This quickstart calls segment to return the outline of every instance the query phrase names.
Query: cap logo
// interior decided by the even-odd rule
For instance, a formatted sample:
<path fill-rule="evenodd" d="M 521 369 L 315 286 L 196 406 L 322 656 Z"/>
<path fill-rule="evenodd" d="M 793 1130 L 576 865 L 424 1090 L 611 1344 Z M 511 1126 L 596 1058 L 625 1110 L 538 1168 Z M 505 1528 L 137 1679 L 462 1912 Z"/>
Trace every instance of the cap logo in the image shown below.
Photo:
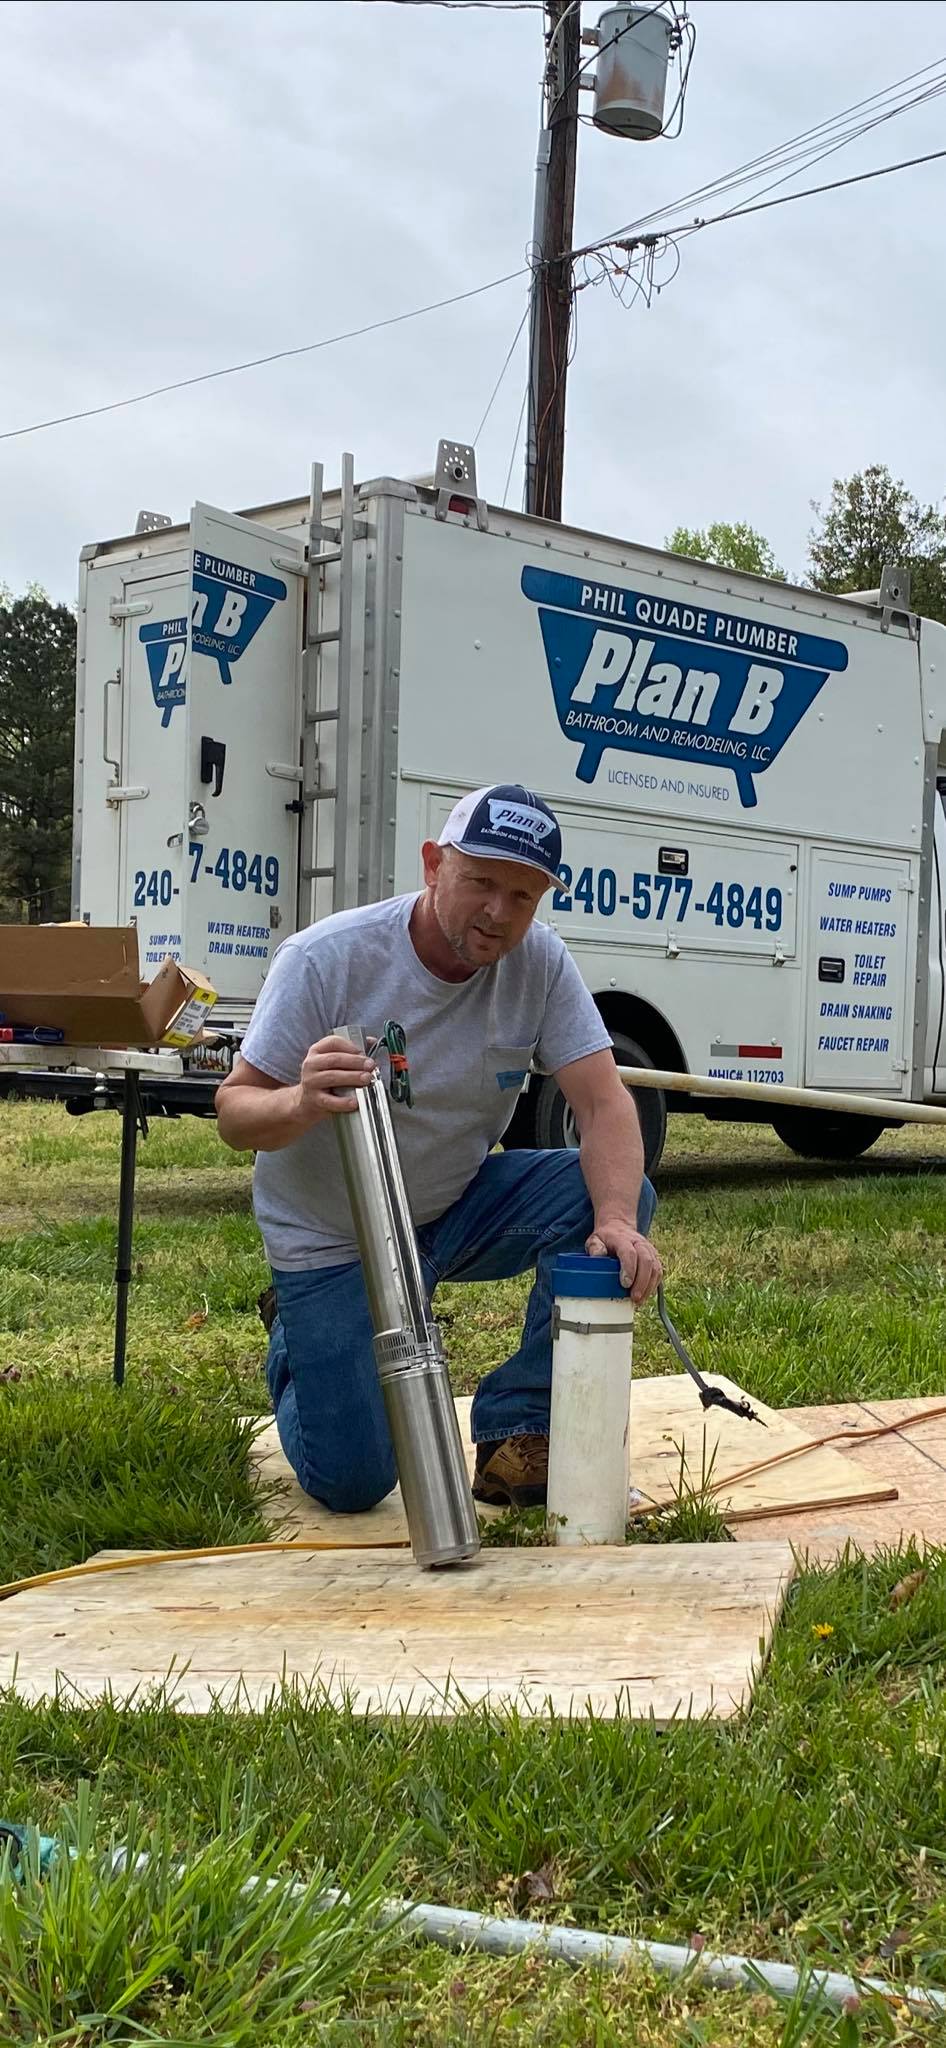
<path fill-rule="evenodd" d="M 537 848 L 555 828 L 553 819 L 532 806 L 522 805 L 503 800 L 488 799 L 491 830 L 517 833 L 530 840 Z"/>

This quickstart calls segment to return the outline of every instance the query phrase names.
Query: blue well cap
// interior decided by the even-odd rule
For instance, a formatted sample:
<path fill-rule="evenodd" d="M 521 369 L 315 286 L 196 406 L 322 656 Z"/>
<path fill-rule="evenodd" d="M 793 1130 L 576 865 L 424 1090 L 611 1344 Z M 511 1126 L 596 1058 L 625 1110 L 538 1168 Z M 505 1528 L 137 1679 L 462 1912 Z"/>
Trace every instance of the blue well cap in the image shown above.
<path fill-rule="evenodd" d="M 478 789 L 455 804 L 438 839 L 441 846 L 450 846 L 475 857 L 505 859 L 528 865 L 557 881 L 562 854 L 561 830 L 553 811 L 540 795 L 522 785 L 495 784 Z"/>
<path fill-rule="evenodd" d="M 557 1255 L 553 1265 L 552 1278 L 553 1293 L 557 1296 L 593 1299 L 626 1299 L 627 1291 L 621 1283 L 619 1259 L 612 1257 L 573 1253 Z"/>

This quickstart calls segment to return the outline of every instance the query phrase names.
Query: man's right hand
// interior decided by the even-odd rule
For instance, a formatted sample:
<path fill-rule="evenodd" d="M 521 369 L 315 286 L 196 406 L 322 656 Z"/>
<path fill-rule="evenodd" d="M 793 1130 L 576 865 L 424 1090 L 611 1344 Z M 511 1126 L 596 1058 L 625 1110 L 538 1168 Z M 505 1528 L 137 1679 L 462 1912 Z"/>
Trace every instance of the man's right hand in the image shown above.
<path fill-rule="evenodd" d="M 357 1090 L 367 1085 L 376 1069 L 376 1063 L 342 1036 L 328 1036 L 310 1047 L 303 1063 L 298 1090 L 299 1109 L 307 1122 L 313 1122 L 325 1116 L 350 1113 L 357 1109 Z"/>

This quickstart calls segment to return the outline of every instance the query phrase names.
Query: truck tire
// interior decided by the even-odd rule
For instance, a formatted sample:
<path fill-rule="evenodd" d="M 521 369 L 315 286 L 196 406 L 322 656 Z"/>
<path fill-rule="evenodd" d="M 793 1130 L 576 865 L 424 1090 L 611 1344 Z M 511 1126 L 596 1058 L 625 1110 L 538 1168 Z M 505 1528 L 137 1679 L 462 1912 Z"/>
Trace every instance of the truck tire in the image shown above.
<path fill-rule="evenodd" d="M 837 1161 L 851 1160 L 863 1154 L 875 1143 L 887 1126 L 882 1120 L 859 1115 L 791 1108 L 772 1118 L 772 1127 L 785 1145 L 803 1158 Z"/>
<path fill-rule="evenodd" d="M 510 1123 L 501 1140 L 504 1151 L 519 1149 L 535 1149 L 538 1145 L 535 1111 L 538 1088 L 538 1083 L 521 1094 L 518 1100 Z"/>
<path fill-rule="evenodd" d="M 535 1144 L 541 1149 L 577 1148 L 579 1140 L 574 1117 L 553 1077 L 545 1076 L 534 1092 L 534 1116 Z M 649 1178 L 658 1166 L 665 1142 L 667 1118 L 666 1101 L 664 1091 L 647 1087 L 632 1091 L 641 1126 L 646 1171 Z M 619 1031 L 612 1031 L 617 1064 L 635 1067 L 652 1067 L 654 1063 L 637 1043 Z"/>

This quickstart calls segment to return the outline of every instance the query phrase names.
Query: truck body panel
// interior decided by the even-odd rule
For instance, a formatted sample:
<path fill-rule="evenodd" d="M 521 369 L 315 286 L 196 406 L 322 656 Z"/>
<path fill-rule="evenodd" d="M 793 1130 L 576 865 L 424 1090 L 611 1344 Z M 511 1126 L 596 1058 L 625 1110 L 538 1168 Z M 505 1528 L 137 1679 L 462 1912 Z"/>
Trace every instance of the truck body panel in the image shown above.
<path fill-rule="evenodd" d="M 309 506 L 294 500 L 239 516 L 196 505 L 189 526 L 87 550 L 82 565 L 75 912 L 97 923 L 135 919 L 149 966 L 170 950 L 212 978 L 222 1019 L 245 1023 L 278 940 L 332 910 L 419 886 L 419 850 L 463 791 L 499 779 L 540 788 L 563 824 L 563 869 L 541 912 L 561 932 L 602 1009 L 663 1066 L 740 1081 L 928 1102 L 946 1094 L 943 951 L 946 869 L 945 629 L 877 605 L 762 580 L 497 509 L 450 502 L 426 487 L 384 479 Z"/>

